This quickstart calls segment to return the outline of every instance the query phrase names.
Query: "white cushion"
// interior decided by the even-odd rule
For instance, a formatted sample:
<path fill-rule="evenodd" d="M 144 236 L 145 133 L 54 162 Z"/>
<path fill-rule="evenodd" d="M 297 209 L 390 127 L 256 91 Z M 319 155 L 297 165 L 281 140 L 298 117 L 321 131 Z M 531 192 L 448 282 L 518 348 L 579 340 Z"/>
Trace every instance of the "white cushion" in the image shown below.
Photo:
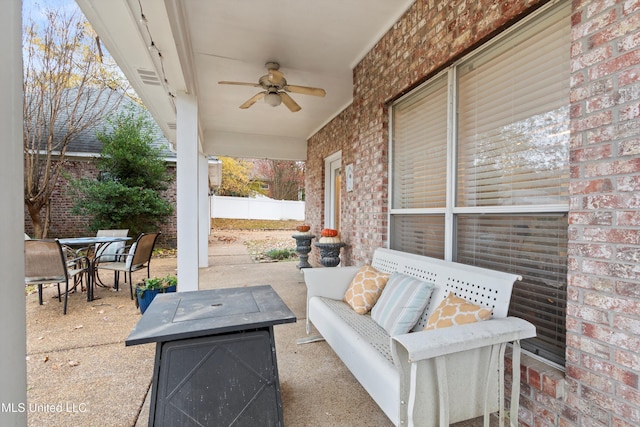
<path fill-rule="evenodd" d="M 386 334 L 368 315 L 361 315 L 352 310 L 347 304 L 341 301 L 331 301 L 325 298 L 314 297 L 309 301 L 308 316 L 312 318 L 314 325 L 346 366 L 396 426 L 399 421 L 400 376 L 394 364 L 382 353 L 375 349 L 384 346 L 388 350 L 390 346 L 388 337 L 371 336 L 372 330 L 379 328 L 381 333 Z"/>
<path fill-rule="evenodd" d="M 131 266 L 135 251 L 137 244 L 137 242 L 136 242 L 131 245 L 131 246 L 128 254 L 126 258 L 125 264 L 127 269 L 131 268 Z"/>
<path fill-rule="evenodd" d="M 390 277 L 380 297 L 372 309 L 371 314 L 372 319 L 387 331 L 390 336 L 408 333 L 416 323 L 424 310 L 429 300 L 434 284 L 425 282 L 410 276 L 395 272 Z"/>
<path fill-rule="evenodd" d="M 95 246 L 98 248 L 96 255 L 100 257 L 100 262 L 111 262 L 116 261 L 116 255 L 120 253 L 125 246 L 125 242 L 113 242 L 106 244 L 99 244 Z"/>

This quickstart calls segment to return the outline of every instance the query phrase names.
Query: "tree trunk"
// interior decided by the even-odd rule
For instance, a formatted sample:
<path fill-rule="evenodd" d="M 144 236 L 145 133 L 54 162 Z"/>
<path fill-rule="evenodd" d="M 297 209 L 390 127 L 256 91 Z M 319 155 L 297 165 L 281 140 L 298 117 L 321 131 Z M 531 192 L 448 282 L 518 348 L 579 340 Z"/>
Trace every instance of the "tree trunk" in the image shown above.
<path fill-rule="evenodd" d="M 34 234 L 33 238 L 38 239 L 43 238 L 44 231 L 43 226 L 41 219 L 41 207 L 27 201 L 26 204 L 29 215 L 32 221 L 33 226 L 34 230 Z"/>
<path fill-rule="evenodd" d="M 45 204 L 44 211 L 44 224 L 42 228 L 42 238 L 44 239 L 48 237 L 49 227 L 50 229 L 51 207 L 51 198 L 49 197 L 46 202 Z"/>

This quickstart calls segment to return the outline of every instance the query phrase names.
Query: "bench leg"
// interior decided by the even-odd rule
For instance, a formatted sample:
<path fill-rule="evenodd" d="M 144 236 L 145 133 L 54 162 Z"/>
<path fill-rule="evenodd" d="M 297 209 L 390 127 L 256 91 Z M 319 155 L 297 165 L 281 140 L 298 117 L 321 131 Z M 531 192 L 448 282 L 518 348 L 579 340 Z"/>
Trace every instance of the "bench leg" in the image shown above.
<path fill-rule="evenodd" d="M 446 361 L 444 356 L 440 356 L 435 358 L 438 383 L 439 407 L 440 427 L 449 427 L 449 402 L 446 367 Z M 410 425 L 414 425 L 411 422 Z"/>
<path fill-rule="evenodd" d="M 314 335 L 309 337 L 301 338 L 297 339 L 296 342 L 298 345 L 322 341 L 326 340 L 320 335 Z"/>
<path fill-rule="evenodd" d="M 512 343 L 512 386 L 510 410 L 510 425 L 513 427 L 518 427 L 519 398 L 520 394 L 520 341 L 518 339 Z"/>
<path fill-rule="evenodd" d="M 494 375 L 499 375 L 498 384 L 498 399 L 500 427 L 503 426 L 502 421 L 504 414 L 503 407 L 504 403 L 503 392 L 504 394 L 503 386 L 503 382 L 501 379 L 503 375 L 503 364 L 499 360 L 504 357 L 504 345 L 495 345 L 491 347 L 491 352 L 486 381 L 485 396 L 483 416 L 483 427 L 490 427 L 490 421 L 489 404 L 491 393 L 495 390 L 491 390 L 494 383 Z M 499 367 L 496 373 L 492 368 L 492 367 L 497 365 Z"/>

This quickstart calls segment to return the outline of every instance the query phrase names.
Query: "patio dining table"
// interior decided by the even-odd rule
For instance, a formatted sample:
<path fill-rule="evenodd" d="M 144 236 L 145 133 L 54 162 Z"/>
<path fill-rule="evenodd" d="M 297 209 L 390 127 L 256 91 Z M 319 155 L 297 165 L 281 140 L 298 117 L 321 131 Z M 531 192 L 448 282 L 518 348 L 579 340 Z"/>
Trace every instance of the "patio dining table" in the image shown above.
<path fill-rule="evenodd" d="M 56 239 L 63 245 L 79 248 L 85 247 L 89 247 L 93 245 L 99 245 L 94 252 L 97 253 L 102 246 L 106 246 L 118 242 L 125 242 L 131 240 L 131 237 L 95 236 L 90 236 L 88 237 L 80 237 Z M 87 301 L 92 301 L 94 298 L 93 291 L 93 287 L 96 280 L 95 264 L 95 258 L 89 258 L 89 278 L 87 288 Z"/>

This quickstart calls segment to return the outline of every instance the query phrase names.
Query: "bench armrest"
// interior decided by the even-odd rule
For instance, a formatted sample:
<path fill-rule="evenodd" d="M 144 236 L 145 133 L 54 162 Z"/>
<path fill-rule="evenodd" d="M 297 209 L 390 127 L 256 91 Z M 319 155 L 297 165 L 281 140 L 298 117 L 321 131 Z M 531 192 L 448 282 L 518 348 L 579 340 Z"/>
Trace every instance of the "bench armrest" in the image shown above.
<path fill-rule="evenodd" d="M 520 340 L 536 336 L 535 326 L 525 320 L 513 317 L 506 317 L 447 328 L 416 332 L 390 338 L 393 358 L 400 375 L 400 399 L 401 403 L 400 422 L 406 424 L 415 419 L 417 426 L 433 415 L 426 404 L 422 406 L 423 394 L 432 389 L 430 399 L 436 400 L 440 410 L 439 419 L 440 425 L 449 425 L 451 411 L 455 420 L 467 419 L 468 415 L 475 416 L 482 409 L 484 413 L 485 426 L 489 424 L 489 413 L 493 410 L 499 410 L 501 420 L 504 416 L 504 350 L 507 343 L 513 342 L 512 367 L 513 381 L 510 412 L 513 420 L 517 420 L 520 378 Z M 462 406 L 467 407 L 479 406 L 469 414 L 461 415 L 459 397 L 468 389 L 470 395 L 485 395 L 484 401 L 469 401 Z M 498 402 L 491 403 L 490 385 L 495 382 L 499 391 Z M 482 363 L 480 354 L 490 354 L 489 360 Z M 450 401 L 457 401 L 452 408 Z"/>
<path fill-rule="evenodd" d="M 426 359 L 507 342 L 511 342 L 536 336 L 535 327 L 530 323 L 522 319 L 514 317 L 494 319 L 474 323 L 427 331 L 421 331 L 392 337 L 392 350 L 395 355 L 395 347 L 399 345 L 405 349 L 409 363 L 419 360 Z"/>
<path fill-rule="evenodd" d="M 306 333 L 310 335 L 311 329 L 311 320 L 309 317 L 309 302 L 314 296 L 324 297 L 336 300 L 342 300 L 351 282 L 361 267 L 342 267 L 338 268 L 306 268 L 302 269 L 307 290 L 307 301 L 306 305 L 307 309 L 306 329 Z"/>
<path fill-rule="evenodd" d="M 354 277 L 361 267 L 354 267 L 324 268 L 306 268 L 302 269 L 304 276 L 305 283 L 307 287 L 307 300 L 315 296 L 319 296 L 338 300 L 342 300 L 346 291 Z"/>

